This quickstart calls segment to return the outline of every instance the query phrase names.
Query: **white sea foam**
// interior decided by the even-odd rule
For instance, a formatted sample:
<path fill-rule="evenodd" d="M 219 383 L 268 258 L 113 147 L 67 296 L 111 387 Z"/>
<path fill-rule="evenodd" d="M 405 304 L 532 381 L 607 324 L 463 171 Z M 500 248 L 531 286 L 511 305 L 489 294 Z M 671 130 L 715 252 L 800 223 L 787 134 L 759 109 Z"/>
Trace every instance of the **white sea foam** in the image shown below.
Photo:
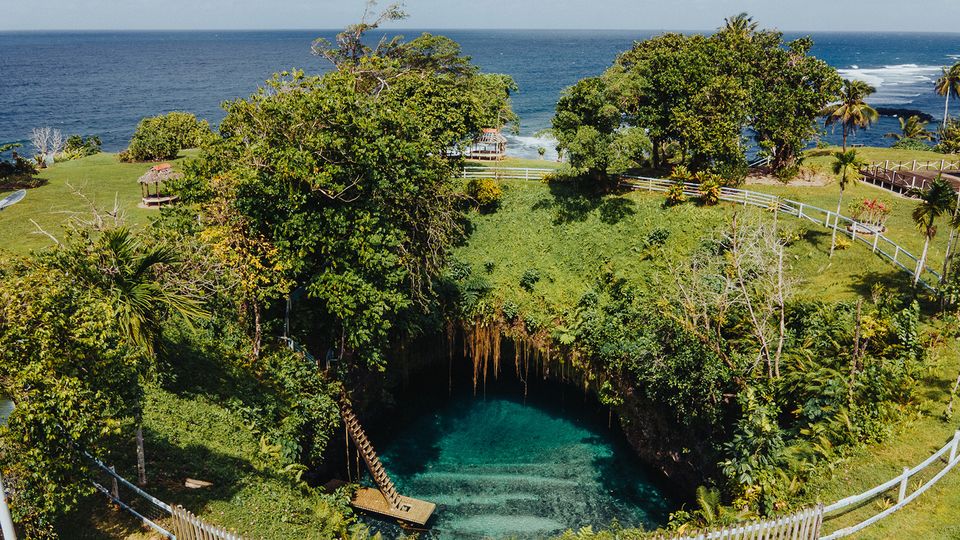
<path fill-rule="evenodd" d="M 867 100 L 874 105 L 903 105 L 910 104 L 925 91 L 929 91 L 941 68 L 937 66 L 910 64 L 887 65 L 879 68 L 862 68 L 856 65 L 838 71 L 844 78 L 863 81 L 875 87 L 878 91 Z"/>
<path fill-rule="evenodd" d="M 556 147 L 556 140 L 548 136 L 541 136 L 521 135 L 505 134 L 508 140 L 507 153 L 509 156 L 529 159 L 540 159 L 538 148 L 546 148 L 546 153 L 543 159 L 556 161 L 557 156 Z"/>

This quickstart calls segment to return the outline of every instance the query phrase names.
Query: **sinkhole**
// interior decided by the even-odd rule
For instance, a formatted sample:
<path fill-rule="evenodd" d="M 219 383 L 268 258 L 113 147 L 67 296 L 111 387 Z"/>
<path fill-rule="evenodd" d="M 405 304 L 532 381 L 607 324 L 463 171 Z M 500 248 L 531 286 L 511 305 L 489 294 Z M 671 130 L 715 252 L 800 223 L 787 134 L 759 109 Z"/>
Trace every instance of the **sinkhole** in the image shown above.
<path fill-rule="evenodd" d="M 572 385 L 530 376 L 524 381 L 508 369 L 475 391 L 469 373 L 447 373 L 447 366 L 410 375 L 405 389 L 396 393 L 396 405 L 370 423 L 370 434 L 384 465 L 402 495 L 437 503 L 437 509 L 421 539 L 542 538 L 590 525 L 596 530 L 616 522 L 625 527 L 655 528 L 666 523 L 669 512 L 679 507 L 661 476 L 641 463 L 627 443 L 617 423 L 593 396 Z M 390 539 L 401 531 L 393 524 L 366 516 L 367 525 Z"/>

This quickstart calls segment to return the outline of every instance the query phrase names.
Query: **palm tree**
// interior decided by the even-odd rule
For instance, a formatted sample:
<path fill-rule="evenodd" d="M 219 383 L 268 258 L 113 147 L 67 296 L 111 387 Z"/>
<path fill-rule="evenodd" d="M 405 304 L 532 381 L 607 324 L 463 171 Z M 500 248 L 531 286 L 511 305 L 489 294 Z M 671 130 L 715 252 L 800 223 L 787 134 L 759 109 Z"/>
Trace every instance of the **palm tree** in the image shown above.
<path fill-rule="evenodd" d="M 915 190 L 911 193 L 921 201 L 914 209 L 912 213 L 913 220 L 918 228 L 924 235 L 925 241 L 914 278 L 914 286 L 918 283 L 924 268 L 930 242 L 935 237 L 937 230 L 935 222 L 938 217 L 945 214 L 950 214 L 954 208 L 956 193 L 950 183 L 938 175 L 927 191 Z"/>
<path fill-rule="evenodd" d="M 883 137 L 892 138 L 898 141 L 908 139 L 929 140 L 933 138 L 933 134 L 926 129 L 927 122 L 922 121 L 918 116 L 914 115 L 904 120 L 903 117 L 898 118 L 900 126 L 901 133 L 897 133 L 893 132 L 885 134 Z"/>
<path fill-rule="evenodd" d="M 164 268 L 177 265 L 180 261 L 176 251 L 168 245 L 147 246 L 139 238 L 124 227 L 105 230 L 95 244 L 88 247 L 90 259 L 75 258 L 67 263 L 75 265 L 78 277 L 91 286 L 99 288 L 108 296 L 117 309 L 120 325 L 130 342 L 144 351 L 148 359 L 154 359 L 163 321 L 170 314 L 176 314 L 190 321 L 202 317 L 204 313 L 198 302 L 192 297 L 169 289 L 162 281 L 161 273 Z M 145 459 L 143 445 L 142 412 L 138 412 L 136 420 L 137 428 L 136 437 L 139 481 L 141 485 L 146 483 Z M 93 264 L 82 264 L 90 260 Z"/>
<path fill-rule="evenodd" d="M 856 183 L 861 177 L 861 169 L 867 165 L 858 155 L 856 150 L 836 152 L 834 154 L 835 159 L 832 165 L 832 172 L 838 176 L 840 192 L 833 229 L 832 239 L 830 253 L 830 258 L 834 254 L 836 244 L 837 228 L 841 211 L 844 192 L 849 182 Z"/>
<path fill-rule="evenodd" d="M 935 83 L 935 90 L 938 95 L 945 96 L 945 107 L 942 127 L 946 127 L 949 116 L 949 103 L 951 95 L 955 97 L 960 97 L 960 62 L 949 68 L 942 68 L 942 75 Z"/>
<path fill-rule="evenodd" d="M 875 92 L 875 88 L 862 81 L 856 80 L 844 80 L 839 102 L 829 105 L 822 111 L 822 115 L 826 117 L 825 125 L 829 126 L 837 123 L 841 124 L 843 140 L 842 149 L 846 152 L 848 135 L 858 129 L 865 129 L 878 120 L 879 116 L 876 110 L 864 102 L 865 98 Z"/>
<path fill-rule="evenodd" d="M 725 30 L 735 35 L 746 38 L 755 32 L 759 26 L 759 23 L 755 22 L 746 12 L 742 12 L 739 14 L 725 19 L 724 30 Z"/>

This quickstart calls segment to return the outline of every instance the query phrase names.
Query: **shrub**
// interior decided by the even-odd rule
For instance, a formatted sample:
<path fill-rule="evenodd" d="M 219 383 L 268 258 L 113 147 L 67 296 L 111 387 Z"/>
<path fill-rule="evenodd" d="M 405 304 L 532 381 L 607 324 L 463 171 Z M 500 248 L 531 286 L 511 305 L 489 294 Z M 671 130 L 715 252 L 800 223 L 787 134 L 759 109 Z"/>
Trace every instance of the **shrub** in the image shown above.
<path fill-rule="evenodd" d="M 0 180 L 7 184 L 10 179 L 17 181 L 27 180 L 38 172 L 36 164 L 32 161 L 24 158 L 17 153 L 16 149 L 22 146 L 19 144 L 11 144 L 7 145 L 0 145 L 0 157 L 7 152 L 11 154 L 9 159 L 0 158 Z"/>
<path fill-rule="evenodd" d="M 835 244 L 835 250 L 844 250 L 852 246 L 851 240 L 844 236 L 838 235 Z"/>
<path fill-rule="evenodd" d="M 701 204 L 708 206 L 712 206 L 718 204 L 720 200 L 722 179 L 716 175 L 704 172 L 701 172 L 696 174 L 696 179 L 699 183 L 699 195 Z"/>
<path fill-rule="evenodd" d="M 498 206 L 502 198 L 503 190 L 500 184 L 496 180 L 488 178 L 474 178 L 469 181 L 466 187 L 466 192 L 468 196 L 476 202 L 479 208 L 484 209 L 490 209 Z"/>
<path fill-rule="evenodd" d="M 181 112 L 172 112 L 165 115 L 145 118 L 140 121 L 131 140 L 127 154 L 121 153 L 121 160 L 126 159 L 132 161 L 157 161 L 176 158 L 180 150 L 187 148 L 193 148 L 201 146 L 211 138 L 212 134 L 207 120 L 198 120 L 193 114 Z"/>
<path fill-rule="evenodd" d="M 97 136 L 90 136 L 85 138 L 79 135 L 71 135 L 67 139 L 62 151 L 55 156 L 55 161 L 62 162 L 81 158 L 100 153 L 102 144 L 101 139 Z"/>
<path fill-rule="evenodd" d="M 687 198 L 683 190 L 683 184 L 678 181 L 669 188 L 666 193 L 666 197 L 665 206 L 674 206 L 686 202 Z"/>
<path fill-rule="evenodd" d="M 483 263 L 484 268 L 487 273 L 492 273 L 495 268 L 496 265 L 494 261 L 490 261 L 488 260 Z"/>
<path fill-rule="evenodd" d="M 525 271 L 518 284 L 525 290 L 531 293 L 536 284 L 540 281 L 541 277 L 540 272 L 536 269 L 531 268 Z"/>
<path fill-rule="evenodd" d="M 511 322 L 517 319 L 519 315 L 520 311 L 519 306 L 515 303 L 511 301 L 505 301 L 502 306 L 502 311 L 503 315 L 506 320 Z"/>
<path fill-rule="evenodd" d="M 939 143 L 933 150 L 943 153 L 955 153 L 960 152 L 960 121 L 956 120 L 949 120 L 945 127 L 941 128 L 939 132 Z"/>
<path fill-rule="evenodd" d="M 684 165 L 678 165 L 673 168 L 669 178 L 678 182 L 686 182 L 692 180 L 695 176 Z"/>
<path fill-rule="evenodd" d="M 902 138 L 892 145 L 892 148 L 910 150 L 924 150 L 928 151 L 931 150 L 931 146 L 926 142 L 922 140 L 914 138 Z"/>
<path fill-rule="evenodd" d="M 665 244 L 670 235 L 670 231 L 668 229 L 661 227 L 657 227 L 648 233 L 644 242 L 646 247 L 657 247 Z"/>

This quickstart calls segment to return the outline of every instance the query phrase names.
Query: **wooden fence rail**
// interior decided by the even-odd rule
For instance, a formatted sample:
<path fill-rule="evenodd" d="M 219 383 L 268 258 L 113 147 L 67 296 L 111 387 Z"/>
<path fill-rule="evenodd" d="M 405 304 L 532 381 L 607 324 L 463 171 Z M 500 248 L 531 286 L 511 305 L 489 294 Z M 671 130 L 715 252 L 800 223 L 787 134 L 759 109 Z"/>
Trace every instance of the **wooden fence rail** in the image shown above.
<path fill-rule="evenodd" d="M 462 172 L 461 178 L 483 178 L 506 179 L 531 180 L 542 180 L 550 173 L 555 172 L 554 169 L 540 168 L 522 168 L 500 167 L 465 167 Z"/>
<path fill-rule="evenodd" d="M 929 291 L 936 291 L 939 285 L 941 274 L 925 264 L 921 269 L 918 258 L 878 231 L 871 235 L 860 232 L 869 230 L 870 226 L 830 210 L 764 193 L 728 187 L 721 187 L 720 200 L 758 207 L 791 215 L 829 229 L 836 228 L 838 233 L 851 238 L 854 243 L 858 242 L 867 246 L 875 253 L 908 273 L 913 277 L 920 272 L 920 283 Z M 665 192 L 677 183 L 675 181 L 655 178 L 621 175 L 623 184 L 633 189 L 660 192 Z M 694 183 L 685 183 L 683 187 L 685 195 L 691 198 L 699 197 L 699 185 Z"/>
<path fill-rule="evenodd" d="M 177 506 L 172 508 L 171 512 L 172 516 L 172 527 L 176 540 L 241 540 L 240 536 L 230 533 L 224 529 L 207 524 L 190 512 L 182 507 Z"/>

